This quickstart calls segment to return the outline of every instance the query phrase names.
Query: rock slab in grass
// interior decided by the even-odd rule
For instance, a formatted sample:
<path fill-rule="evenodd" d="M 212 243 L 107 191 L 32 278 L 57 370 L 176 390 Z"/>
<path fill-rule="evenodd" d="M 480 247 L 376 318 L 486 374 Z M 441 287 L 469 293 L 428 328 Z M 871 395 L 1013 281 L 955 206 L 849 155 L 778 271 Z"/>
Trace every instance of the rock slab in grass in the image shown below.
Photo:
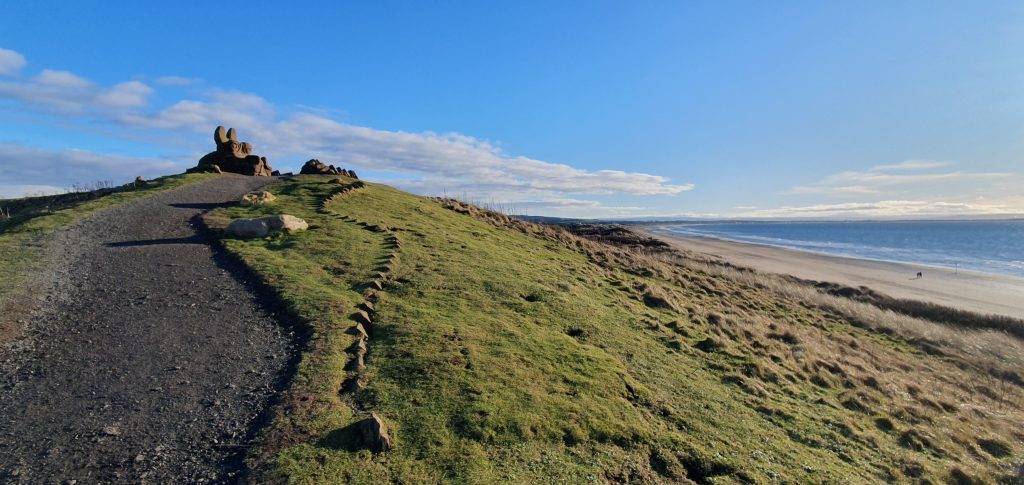
<path fill-rule="evenodd" d="M 273 232 L 278 232 L 282 231 L 293 232 L 300 231 L 308 229 L 308 224 L 303 219 L 285 214 L 280 215 L 252 219 L 240 219 L 232 221 L 225 230 L 226 234 L 230 236 L 245 238 L 263 237 Z"/>
<path fill-rule="evenodd" d="M 245 194 L 241 200 L 241 205 L 246 206 L 256 206 L 272 202 L 276 200 L 276 197 L 271 193 L 267 191 L 261 191 Z"/>

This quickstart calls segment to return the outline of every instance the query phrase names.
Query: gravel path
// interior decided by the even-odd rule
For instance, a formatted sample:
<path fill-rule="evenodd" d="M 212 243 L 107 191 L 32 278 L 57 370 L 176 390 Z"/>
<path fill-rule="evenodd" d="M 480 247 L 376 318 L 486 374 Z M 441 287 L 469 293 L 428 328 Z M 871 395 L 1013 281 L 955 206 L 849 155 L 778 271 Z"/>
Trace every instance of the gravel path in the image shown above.
<path fill-rule="evenodd" d="M 263 177 L 223 176 L 213 180 L 156 195 L 104 211 L 59 233 L 54 248 L 58 257 L 50 269 L 36 277 L 50 289 L 40 296 L 41 308 L 29 319 L 24 337 L 0 352 L 0 483 L 170 483 L 235 482 L 242 476 L 242 458 L 258 427 L 265 422 L 269 405 L 293 368 L 295 338 L 288 327 L 279 322 L 267 291 L 250 282 L 246 269 L 210 245 L 210 240 L 193 227 L 194 216 L 219 204 L 237 201 L 241 195 L 275 180 Z"/>

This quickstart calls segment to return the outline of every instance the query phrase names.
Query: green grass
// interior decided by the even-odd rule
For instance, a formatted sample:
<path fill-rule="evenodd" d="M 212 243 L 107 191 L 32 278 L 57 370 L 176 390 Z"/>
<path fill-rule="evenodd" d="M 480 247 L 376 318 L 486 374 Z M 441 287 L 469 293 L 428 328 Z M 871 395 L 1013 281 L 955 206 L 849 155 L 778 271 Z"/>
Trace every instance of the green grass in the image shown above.
<path fill-rule="evenodd" d="M 10 215 L 0 220 L 0 267 L 4 268 L 4 277 L 0 279 L 0 305 L 15 299 L 21 293 L 28 290 L 25 286 L 26 276 L 43 261 L 45 246 L 55 231 L 91 215 L 101 209 L 123 203 L 163 191 L 210 179 L 211 174 L 179 175 L 163 177 L 146 182 L 144 186 L 111 190 L 107 189 L 90 193 L 80 193 L 6 200 L 0 200 L 0 208 Z M 0 321 L 0 327 L 10 322 Z"/>
<path fill-rule="evenodd" d="M 370 184 L 341 196 L 322 209 L 321 202 L 341 187 L 332 177 L 300 176 L 270 188 L 279 201 L 262 207 L 219 209 L 214 217 L 227 219 L 285 212 L 308 220 L 310 231 L 252 240 L 225 239 L 226 246 L 254 269 L 310 327 L 311 338 L 281 409 L 250 461 L 263 479 L 300 483 L 673 483 L 687 478 L 700 483 L 784 482 L 833 483 L 940 481 L 962 474 L 989 481 L 1004 477 L 1021 452 L 1021 389 L 986 380 L 948 355 L 922 352 L 913 342 L 870 331 L 836 313 L 741 282 L 678 265 L 668 265 L 526 224 L 494 224 L 382 185 Z M 347 369 L 355 342 L 351 319 L 369 284 L 395 251 L 398 255 L 378 300 L 365 371 Z M 372 411 L 383 417 L 394 430 L 395 449 L 377 455 L 362 448 L 352 426 Z M 363 385 L 358 391 L 342 390 L 354 378 Z M 399 249 L 388 242 L 392 234 L 402 241 Z"/>

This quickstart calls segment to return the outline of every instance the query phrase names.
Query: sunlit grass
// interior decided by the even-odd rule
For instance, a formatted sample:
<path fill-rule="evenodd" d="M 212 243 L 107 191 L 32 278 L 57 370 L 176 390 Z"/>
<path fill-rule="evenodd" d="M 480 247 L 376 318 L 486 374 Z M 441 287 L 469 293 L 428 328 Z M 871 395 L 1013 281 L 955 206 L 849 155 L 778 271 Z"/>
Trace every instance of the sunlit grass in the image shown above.
<path fill-rule="evenodd" d="M 585 241 L 555 229 L 514 221 L 460 205 L 413 196 L 373 183 L 320 207 L 320 202 L 340 186 L 329 177 L 299 177 L 271 188 L 280 200 L 266 207 L 218 210 L 221 219 L 284 212 L 304 218 L 312 225 L 307 232 L 225 244 L 269 282 L 310 326 L 312 337 L 296 377 L 262 446 L 249 458 L 263 478 L 295 482 L 376 483 L 551 483 L 670 483 L 686 478 L 703 483 L 787 481 L 797 483 L 906 481 L 927 478 L 939 482 L 961 474 L 989 481 L 1008 476 L 1021 451 L 1022 389 L 990 376 L 976 354 L 956 351 L 962 340 L 937 340 L 926 353 L 913 333 L 878 330 L 901 322 L 887 313 L 853 313 L 828 300 L 694 264 L 654 258 Z M 356 338 L 347 331 L 367 284 L 389 259 L 388 234 L 396 234 L 403 244 L 377 304 L 367 363 L 356 392 L 342 388 L 357 373 L 345 367 Z M 351 426 L 372 410 L 394 427 L 396 448 L 377 455 L 361 448 Z"/>

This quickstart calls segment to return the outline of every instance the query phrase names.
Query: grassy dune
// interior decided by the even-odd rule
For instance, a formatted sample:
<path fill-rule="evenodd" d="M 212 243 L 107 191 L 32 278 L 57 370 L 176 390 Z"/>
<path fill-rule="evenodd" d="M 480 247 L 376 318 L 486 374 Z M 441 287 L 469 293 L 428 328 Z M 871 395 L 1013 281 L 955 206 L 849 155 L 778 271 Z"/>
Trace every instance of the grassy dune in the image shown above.
<path fill-rule="evenodd" d="M 308 325 L 310 337 L 295 378 L 262 442 L 248 458 L 261 479 L 297 483 L 572 483 L 917 482 L 985 483 L 1014 481 L 1024 454 L 1024 393 L 1019 373 L 1024 367 L 1024 347 L 1018 339 L 990 330 L 962 330 L 908 317 L 806 288 L 672 254 L 647 255 L 616 248 L 456 203 L 416 197 L 382 185 L 367 184 L 322 203 L 352 181 L 304 175 L 271 187 L 279 201 L 264 207 L 219 209 L 210 218 L 212 226 L 233 218 L 285 212 L 309 221 L 310 231 L 252 240 L 225 240 L 226 247 L 250 265 Z M 372 411 L 385 419 L 396 442 L 393 450 L 374 454 L 362 445 L 354 425 Z M 353 328 L 369 295 L 374 311 L 365 369 L 352 364 L 359 344 Z"/>

